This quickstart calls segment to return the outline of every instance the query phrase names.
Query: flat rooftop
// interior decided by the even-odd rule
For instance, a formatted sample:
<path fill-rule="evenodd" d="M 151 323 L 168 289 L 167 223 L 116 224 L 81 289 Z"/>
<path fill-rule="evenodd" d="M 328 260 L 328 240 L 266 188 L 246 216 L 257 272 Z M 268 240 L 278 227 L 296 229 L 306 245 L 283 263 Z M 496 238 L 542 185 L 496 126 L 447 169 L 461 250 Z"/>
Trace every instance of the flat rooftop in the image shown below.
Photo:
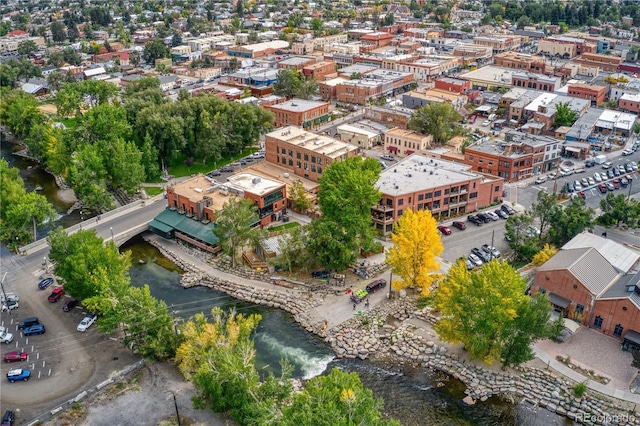
<path fill-rule="evenodd" d="M 413 154 L 381 172 L 375 187 L 384 194 L 395 196 L 428 190 L 434 188 L 449 185 L 458 185 L 483 175 L 469 171 L 471 166 L 463 164 L 429 157 L 417 154 Z"/>
<path fill-rule="evenodd" d="M 232 186 L 239 190 L 250 193 L 262 196 L 267 194 L 283 186 L 284 182 L 276 181 L 278 180 L 271 179 L 251 173 L 245 171 L 241 173 L 235 174 L 227 178 L 228 185 Z"/>
<path fill-rule="evenodd" d="M 289 126 L 282 129 L 277 130 L 266 135 L 266 136 L 283 141 L 295 146 L 304 148 L 307 150 L 332 158 L 337 158 L 351 151 L 358 150 L 357 146 L 340 141 L 330 137 L 309 132 L 294 126 Z"/>
<path fill-rule="evenodd" d="M 277 180 L 286 184 L 288 192 L 292 187 L 294 182 L 298 181 L 301 182 L 305 190 L 310 193 L 318 191 L 319 184 L 303 177 L 294 174 L 290 169 L 265 161 L 261 161 L 244 169 L 245 172 L 250 172 L 258 176 Z"/>
<path fill-rule="evenodd" d="M 271 105 L 269 108 L 292 112 L 303 112 L 323 106 L 328 105 L 328 103 L 324 102 L 313 101 L 300 99 L 296 98 L 282 103 Z"/>
<path fill-rule="evenodd" d="M 494 85 L 511 85 L 513 70 L 505 68 L 493 66 L 485 66 L 473 71 L 462 74 L 459 77 L 463 79 L 480 81 L 492 83 Z"/>

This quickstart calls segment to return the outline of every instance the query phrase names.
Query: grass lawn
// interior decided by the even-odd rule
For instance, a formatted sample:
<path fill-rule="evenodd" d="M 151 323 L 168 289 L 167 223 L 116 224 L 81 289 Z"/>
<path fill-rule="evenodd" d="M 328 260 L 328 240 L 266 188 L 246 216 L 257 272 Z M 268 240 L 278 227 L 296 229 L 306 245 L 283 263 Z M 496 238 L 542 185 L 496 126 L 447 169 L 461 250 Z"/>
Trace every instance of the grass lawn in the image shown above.
<path fill-rule="evenodd" d="M 215 162 L 213 158 L 208 159 L 205 165 L 203 167 L 201 159 L 196 159 L 195 163 L 188 167 L 184 162 L 186 157 L 182 154 L 179 154 L 173 166 L 168 167 L 169 174 L 175 177 L 189 176 L 189 175 L 201 173 L 207 173 L 217 168 L 220 168 L 247 156 L 257 151 L 259 148 L 255 147 L 245 148 L 243 152 L 231 156 L 227 155 L 222 157 L 219 161 Z"/>
<path fill-rule="evenodd" d="M 290 222 L 274 227 L 270 228 L 267 230 L 271 233 L 282 231 L 300 226 L 300 223 L 296 222 Z"/>
<path fill-rule="evenodd" d="M 77 118 L 75 117 L 73 118 L 58 118 L 57 121 L 62 123 L 67 127 L 65 128 L 71 129 L 75 128 L 77 125 Z"/>
<path fill-rule="evenodd" d="M 163 191 L 164 190 L 160 187 L 144 187 L 145 192 L 150 196 L 154 196 L 162 193 Z"/>

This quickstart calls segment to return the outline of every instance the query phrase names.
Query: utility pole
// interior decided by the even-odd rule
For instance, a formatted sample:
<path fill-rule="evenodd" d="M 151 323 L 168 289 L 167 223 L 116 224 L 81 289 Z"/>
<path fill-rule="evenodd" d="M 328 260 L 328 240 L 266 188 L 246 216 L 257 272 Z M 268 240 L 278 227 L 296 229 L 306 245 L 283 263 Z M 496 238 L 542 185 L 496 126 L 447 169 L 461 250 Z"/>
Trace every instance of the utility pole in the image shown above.
<path fill-rule="evenodd" d="M 2 292 L 3 299 L 5 300 L 5 304 L 6 304 L 9 315 L 11 315 L 12 310 L 10 309 L 9 308 L 9 301 L 7 300 L 6 293 L 4 287 L 4 281 L 6 277 L 7 273 L 8 272 L 5 272 L 2 278 L 2 280 L 0 280 L 0 289 Z"/>

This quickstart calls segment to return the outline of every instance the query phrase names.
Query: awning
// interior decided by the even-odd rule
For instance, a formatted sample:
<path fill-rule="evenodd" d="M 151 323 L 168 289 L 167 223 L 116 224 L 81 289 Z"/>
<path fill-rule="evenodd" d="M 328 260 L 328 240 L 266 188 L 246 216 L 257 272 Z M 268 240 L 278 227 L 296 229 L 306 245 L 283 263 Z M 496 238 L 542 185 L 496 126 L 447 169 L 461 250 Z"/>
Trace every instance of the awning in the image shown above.
<path fill-rule="evenodd" d="M 554 293 L 549 293 L 549 299 L 550 303 L 561 308 L 565 308 L 568 307 L 571 302 L 569 300 L 562 297 Z"/>
<path fill-rule="evenodd" d="M 629 330 L 624 336 L 624 340 L 627 340 L 633 343 L 640 345 L 640 332 L 637 332 L 633 330 Z"/>
<path fill-rule="evenodd" d="M 173 230 L 173 228 L 172 227 L 165 224 L 154 219 L 149 224 L 149 226 L 158 230 L 166 234 L 170 234 Z"/>
<path fill-rule="evenodd" d="M 579 153 L 581 152 L 581 149 L 576 147 L 567 146 L 566 148 L 565 146 L 565 150 L 570 152 Z"/>
<path fill-rule="evenodd" d="M 212 230 L 214 225 L 212 223 L 206 224 L 192 218 L 187 217 L 169 209 L 166 209 L 154 218 L 150 225 L 154 228 L 167 234 L 174 230 L 182 233 L 213 246 L 217 246 L 219 242 L 218 238 L 213 234 Z"/>

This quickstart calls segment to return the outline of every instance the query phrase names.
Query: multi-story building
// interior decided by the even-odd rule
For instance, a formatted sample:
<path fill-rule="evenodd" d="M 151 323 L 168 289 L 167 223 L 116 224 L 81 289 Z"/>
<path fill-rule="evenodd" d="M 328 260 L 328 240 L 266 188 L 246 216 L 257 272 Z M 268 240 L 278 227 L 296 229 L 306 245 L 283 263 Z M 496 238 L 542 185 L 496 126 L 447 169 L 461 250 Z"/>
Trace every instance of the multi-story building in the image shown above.
<path fill-rule="evenodd" d="M 280 61 L 276 64 L 278 69 L 293 69 L 297 71 L 301 71 L 304 67 L 316 64 L 317 61 L 315 57 L 305 56 L 295 56 Z"/>
<path fill-rule="evenodd" d="M 560 88 L 561 81 L 559 77 L 540 75 L 542 74 L 535 74 L 527 72 L 514 72 L 512 75 L 512 81 L 511 83 L 513 87 L 519 87 L 553 93 Z"/>
<path fill-rule="evenodd" d="M 310 41 L 314 44 L 316 50 L 325 51 L 325 46 L 335 44 L 342 44 L 348 42 L 348 33 L 338 34 L 329 36 L 314 38 Z M 310 51 L 306 53 L 311 53 Z"/>
<path fill-rule="evenodd" d="M 365 118 L 373 121 L 400 128 L 406 129 L 407 127 L 413 111 L 405 108 L 392 108 L 376 106 L 370 106 L 365 109 Z"/>
<path fill-rule="evenodd" d="M 599 67 L 602 71 L 611 72 L 618 72 L 623 61 L 623 59 L 619 57 L 615 57 L 610 55 L 599 54 L 593 53 L 583 53 L 582 55 L 574 60 L 574 62 L 584 66 L 591 67 Z"/>
<path fill-rule="evenodd" d="M 375 32 L 366 34 L 359 38 L 362 43 L 362 51 L 367 51 L 384 47 L 390 44 L 393 38 L 393 35 L 386 32 Z"/>
<path fill-rule="evenodd" d="M 547 66 L 543 57 L 524 54 L 516 52 L 508 51 L 495 56 L 495 65 L 501 67 L 515 69 L 521 71 L 543 74 L 547 74 Z"/>
<path fill-rule="evenodd" d="M 430 148 L 433 140 L 433 135 L 426 135 L 409 130 L 398 128 L 394 128 L 386 132 L 384 136 L 384 151 L 398 156 L 403 157 L 416 153 L 422 154 L 426 150 Z"/>
<path fill-rule="evenodd" d="M 513 35 L 509 36 L 505 35 L 497 35 L 493 36 L 477 36 L 473 38 L 473 44 L 492 48 L 494 54 L 495 54 L 511 50 L 517 48 L 521 43 L 521 37 Z"/>
<path fill-rule="evenodd" d="M 640 349 L 640 274 L 637 269 L 640 258 L 638 253 L 608 239 L 584 231 L 575 237 L 559 250 L 557 254 L 536 270 L 532 291 L 547 293 L 552 306 L 566 316 L 621 341 L 625 350 Z"/>
<path fill-rule="evenodd" d="M 230 46 L 227 51 L 228 55 L 243 58 L 257 58 L 272 54 L 281 49 L 288 49 L 289 45 L 289 42 L 282 40 L 275 40 L 267 42 L 259 43 L 241 46 Z"/>
<path fill-rule="evenodd" d="M 469 81 L 467 81 L 455 78 L 446 77 L 442 77 L 435 80 L 435 89 L 458 93 L 462 93 L 466 91 L 471 89 L 471 85 Z"/>
<path fill-rule="evenodd" d="M 344 124 L 337 127 L 336 130 L 337 134 L 341 140 L 357 146 L 362 149 L 370 149 L 377 145 L 381 144 L 382 139 L 382 135 L 380 132 L 366 129 L 364 126 L 359 127 L 349 124 Z"/>
<path fill-rule="evenodd" d="M 394 224 L 409 207 L 412 211 L 429 210 L 435 218 L 442 219 L 475 211 L 480 208 L 502 201 L 503 179 L 472 172 L 469 167 L 459 163 L 413 154 L 397 163 L 392 168 L 382 171 L 375 187 L 382 193 L 380 203 L 372 207 L 372 219 L 379 234 L 388 235 L 393 231 Z"/>
<path fill-rule="evenodd" d="M 423 91 L 415 90 L 404 93 L 402 98 L 403 106 L 413 109 L 419 108 L 428 104 L 435 103 L 448 103 L 452 106 L 454 110 L 458 110 L 466 104 L 468 99 L 466 95 L 455 92 L 451 92 L 439 89 L 428 89 Z"/>
<path fill-rule="evenodd" d="M 491 47 L 472 44 L 457 44 L 454 48 L 452 55 L 461 59 L 464 64 L 470 64 L 474 63 L 480 65 L 487 63 L 493 56 L 493 50 Z"/>
<path fill-rule="evenodd" d="M 318 81 L 323 81 L 327 78 L 331 78 L 336 76 L 336 63 L 332 61 L 322 61 L 317 63 L 305 66 L 302 70 L 303 75 L 308 78 L 314 78 Z"/>
<path fill-rule="evenodd" d="M 300 99 L 293 99 L 285 102 L 266 106 L 264 107 L 274 113 L 274 127 L 300 126 L 306 129 L 324 122 L 328 121 L 329 117 L 329 104 L 325 102 L 312 101 Z"/>
<path fill-rule="evenodd" d="M 618 107 L 620 110 L 638 115 L 640 112 L 640 94 L 623 93 L 618 100 Z"/>
<path fill-rule="evenodd" d="M 414 74 L 381 69 L 368 73 L 360 79 L 343 81 L 335 86 L 336 90 L 336 99 L 341 102 L 363 105 L 367 103 L 370 99 L 376 99 L 389 96 L 394 96 L 408 90 L 415 81 Z"/>
<path fill-rule="evenodd" d="M 582 53 L 579 49 L 584 42 L 584 40 L 575 38 L 563 37 L 549 37 L 538 41 L 537 53 L 543 53 L 552 56 L 561 57 L 565 59 L 573 58 Z"/>
<path fill-rule="evenodd" d="M 553 168 L 556 161 L 558 146 L 562 143 L 554 139 L 542 136 L 536 136 L 512 130 L 505 135 L 505 141 L 497 142 L 485 142 L 477 143 L 466 148 L 464 154 L 464 163 L 471 166 L 472 170 L 503 178 L 507 181 L 512 182 L 519 181 Z M 548 152 L 549 162 L 545 166 L 545 159 Z M 551 157 L 554 150 L 556 152 L 555 157 Z"/>
<path fill-rule="evenodd" d="M 607 88 L 604 86 L 595 85 L 583 83 L 577 83 L 568 85 L 567 96 L 572 97 L 588 100 L 590 101 L 592 106 L 597 106 L 605 101 L 606 91 Z"/>
<path fill-rule="evenodd" d="M 566 104 L 568 108 L 575 112 L 577 117 L 581 116 L 591 107 L 591 102 L 587 100 L 558 95 L 551 93 L 538 93 L 538 96 L 525 107 L 524 113 L 527 123 L 522 127 L 523 131 L 534 134 L 543 134 L 554 126 L 558 104 Z"/>
<path fill-rule="evenodd" d="M 340 161 L 358 154 L 358 147 L 332 138 L 324 135 L 318 135 L 293 126 L 285 127 L 265 135 L 265 143 L 266 161 L 286 168 L 295 174 L 315 182 L 321 177 L 323 170 L 335 161 Z"/>

